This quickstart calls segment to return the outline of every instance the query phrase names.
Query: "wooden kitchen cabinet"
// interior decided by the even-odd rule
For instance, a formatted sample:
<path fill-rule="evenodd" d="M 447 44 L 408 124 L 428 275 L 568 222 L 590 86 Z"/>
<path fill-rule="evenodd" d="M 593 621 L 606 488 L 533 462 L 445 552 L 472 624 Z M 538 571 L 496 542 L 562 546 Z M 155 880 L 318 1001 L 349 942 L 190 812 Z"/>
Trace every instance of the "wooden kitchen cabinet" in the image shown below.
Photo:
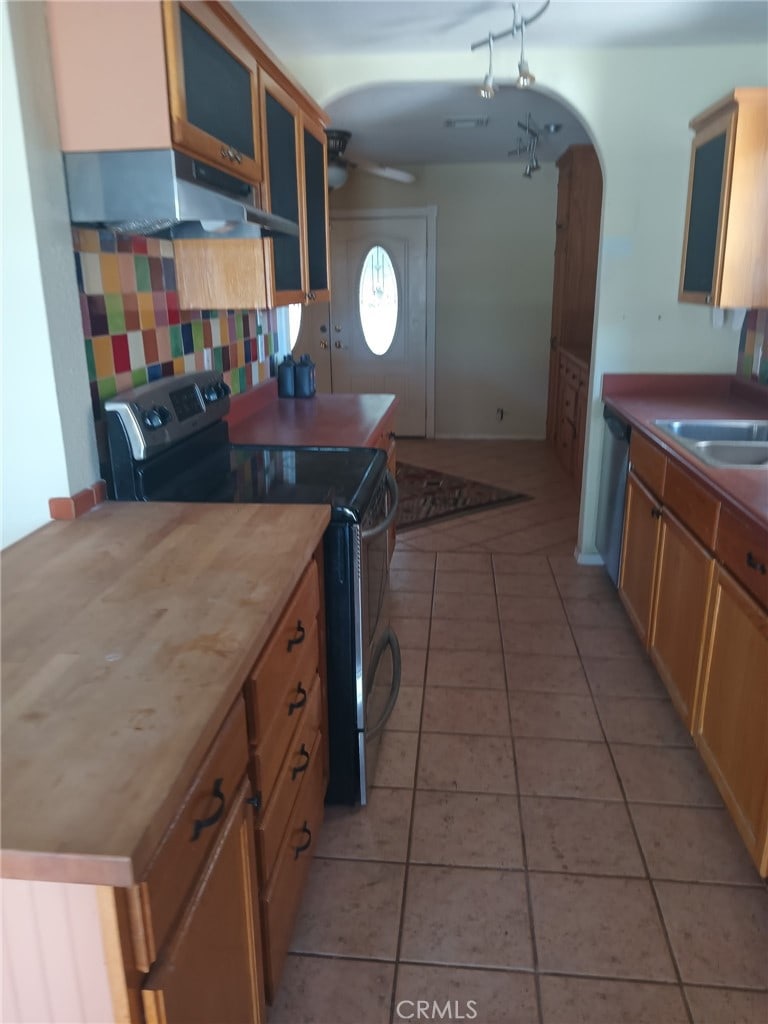
<path fill-rule="evenodd" d="M 765 613 L 734 580 L 724 568 L 720 567 L 715 578 L 708 640 L 704 652 L 699 709 L 695 719 L 694 740 L 718 788 L 761 875 L 768 873 L 768 744 L 766 738 L 768 714 L 768 619 Z"/>
<path fill-rule="evenodd" d="M 327 188 L 327 152 L 322 124 L 312 118 L 283 86 L 264 73 L 261 82 L 261 104 L 262 134 L 266 173 L 264 192 L 265 205 L 272 213 L 299 223 L 299 237 L 276 236 L 268 242 L 267 275 L 270 302 L 273 306 L 329 300 L 329 242 Z"/>
<path fill-rule="evenodd" d="M 695 134 L 692 145 L 682 262 L 679 289 L 679 301 L 708 304 L 720 307 L 764 307 L 768 305 L 768 194 L 764 186 L 768 176 L 768 88 L 747 88 L 735 90 L 690 122 Z"/>
<path fill-rule="evenodd" d="M 632 622 L 644 643 L 648 641 L 650 628 L 661 520 L 661 509 L 655 496 L 647 490 L 631 469 L 628 477 L 626 497 L 622 553 L 619 580 L 619 595 Z"/>
<path fill-rule="evenodd" d="M 588 366 L 581 360 L 561 350 L 559 357 L 558 386 L 556 413 L 557 419 L 555 441 L 558 458 L 565 471 L 580 484 L 582 474 L 588 400 Z"/>

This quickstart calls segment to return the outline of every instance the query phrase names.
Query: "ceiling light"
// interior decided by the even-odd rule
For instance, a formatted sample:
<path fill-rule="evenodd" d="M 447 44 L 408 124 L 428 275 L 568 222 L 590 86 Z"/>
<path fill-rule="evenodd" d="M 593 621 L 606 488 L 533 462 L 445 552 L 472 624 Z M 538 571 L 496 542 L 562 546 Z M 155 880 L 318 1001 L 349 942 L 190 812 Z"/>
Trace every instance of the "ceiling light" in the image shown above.
<path fill-rule="evenodd" d="M 488 72 L 485 77 L 482 84 L 477 91 L 482 99 L 492 99 L 495 95 L 493 68 L 493 38 L 490 33 L 488 37 L 489 57 L 489 65 Z"/>
<path fill-rule="evenodd" d="M 518 68 L 519 74 L 515 84 L 519 88 L 528 88 L 536 81 L 535 77 L 530 70 L 525 54 L 525 42 L 524 38 L 525 26 L 525 22 L 523 21 L 520 28 L 521 40 L 521 47 L 520 60 L 518 64 Z"/>
<path fill-rule="evenodd" d="M 523 176 L 530 179 L 532 176 L 532 171 L 533 169 L 531 163 L 528 163 L 524 169 Z"/>
<path fill-rule="evenodd" d="M 562 128 L 562 124 L 558 123 L 547 123 L 543 126 L 543 130 L 548 134 L 553 135 L 559 132 Z"/>

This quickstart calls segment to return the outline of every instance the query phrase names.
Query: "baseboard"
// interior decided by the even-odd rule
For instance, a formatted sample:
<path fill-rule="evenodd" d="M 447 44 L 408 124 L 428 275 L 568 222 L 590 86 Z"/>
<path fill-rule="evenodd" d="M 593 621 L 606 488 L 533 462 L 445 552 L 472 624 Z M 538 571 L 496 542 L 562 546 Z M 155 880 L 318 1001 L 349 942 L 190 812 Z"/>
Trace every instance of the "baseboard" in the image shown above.
<path fill-rule="evenodd" d="M 575 552 L 577 564 L 588 566 L 604 566 L 604 561 L 599 553 L 587 553 L 579 551 L 577 547 Z"/>

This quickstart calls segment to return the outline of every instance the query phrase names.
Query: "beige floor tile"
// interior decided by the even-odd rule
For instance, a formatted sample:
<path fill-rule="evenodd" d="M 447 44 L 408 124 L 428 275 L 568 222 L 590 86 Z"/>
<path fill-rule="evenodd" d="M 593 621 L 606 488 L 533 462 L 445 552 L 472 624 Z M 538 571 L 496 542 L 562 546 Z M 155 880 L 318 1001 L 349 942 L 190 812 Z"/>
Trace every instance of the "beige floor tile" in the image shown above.
<path fill-rule="evenodd" d="M 619 698 L 601 694 L 596 697 L 597 708 L 609 742 L 620 742 L 650 745 L 692 747 L 693 741 L 670 701 L 641 698 Z"/>
<path fill-rule="evenodd" d="M 688 1018 L 682 995 L 677 985 L 642 982 L 610 981 L 571 977 L 545 976 L 540 978 L 543 1024 L 687 1024 Z"/>
<path fill-rule="evenodd" d="M 676 976 L 648 881 L 628 879 L 593 878 L 581 875 L 540 874 L 532 872 L 530 878 L 535 935 L 540 969 L 549 972 L 656 981 L 672 981 Z"/>
<path fill-rule="evenodd" d="M 548 625 L 552 624 L 563 627 L 568 626 L 562 603 L 558 597 L 540 597 L 530 594 L 525 595 L 499 595 L 499 617 L 502 623 L 528 623 Z"/>
<path fill-rule="evenodd" d="M 465 594 L 455 593 L 438 590 L 435 595 L 432 609 L 432 613 L 436 618 L 447 619 L 457 619 L 463 622 L 489 621 L 496 622 L 498 615 L 495 595 L 491 593 L 481 594 Z"/>
<path fill-rule="evenodd" d="M 768 895 L 764 889 L 660 882 L 655 884 L 665 922 L 683 981 L 690 984 L 768 989 Z"/>
<path fill-rule="evenodd" d="M 645 871 L 626 807 L 623 803 L 615 802 L 533 797 L 523 797 L 521 801 L 522 815 L 529 869 L 534 870 L 573 873 L 631 876 L 645 876 Z"/>
<path fill-rule="evenodd" d="M 537 623 L 514 623 L 506 622 L 501 625 L 504 647 L 508 655 L 522 654 L 539 655 L 576 656 L 577 652 L 569 626 Z"/>
<path fill-rule="evenodd" d="M 549 580 L 554 584 L 551 570 L 547 556 L 541 555 L 494 554 L 492 561 L 497 576 L 507 574 L 515 577 L 521 575 L 532 575 L 541 576 Z"/>
<path fill-rule="evenodd" d="M 509 653 L 506 658 L 509 691 L 515 690 L 550 693 L 572 693 L 576 695 L 589 696 L 590 692 L 580 660 L 576 657 L 566 657 L 546 655 L 526 655 Z"/>
<path fill-rule="evenodd" d="M 402 647 L 426 649 L 429 645 L 430 631 L 430 619 L 427 612 L 427 617 L 421 618 L 407 618 L 392 616 L 390 620 L 391 627 L 395 632 Z"/>
<path fill-rule="evenodd" d="M 446 593 L 455 593 L 463 595 L 494 595 L 493 575 L 489 572 L 472 572 L 442 571 L 438 570 L 435 580 L 435 594 Z"/>
<path fill-rule="evenodd" d="M 448 793 L 419 790 L 416 795 L 410 856 L 411 863 L 427 863 L 443 865 L 507 869 L 523 867 L 523 861 L 518 810 L 516 797 L 496 794 Z"/>
<path fill-rule="evenodd" d="M 604 572 L 596 574 L 587 572 L 576 574 L 558 576 L 557 581 L 558 588 L 562 597 L 569 600 L 576 599 L 586 600 L 591 599 L 602 599 L 609 600 L 616 597 L 616 591 L 610 580 Z"/>
<path fill-rule="evenodd" d="M 438 554 L 437 567 L 439 574 L 447 571 L 475 573 L 479 572 L 491 572 L 491 554 L 470 554 L 442 552 Z"/>
<path fill-rule="evenodd" d="M 573 635 L 582 658 L 601 657 L 637 659 L 645 657 L 644 647 L 628 622 L 624 626 L 609 628 L 573 625 Z"/>
<path fill-rule="evenodd" d="M 421 738 L 417 788 L 435 790 L 511 794 L 516 792 L 516 785 L 512 744 L 509 738 L 424 733 Z"/>
<path fill-rule="evenodd" d="M 567 694 L 540 693 L 513 691 L 509 697 L 513 737 L 534 737 L 602 741 L 603 733 L 591 697 Z"/>
<path fill-rule="evenodd" d="M 390 731 L 419 732 L 422 704 L 424 690 L 420 687 L 402 685 L 393 711 L 386 725 L 386 729 Z"/>
<path fill-rule="evenodd" d="M 590 686 L 595 694 L 669 700 L 668 695 L 661 680 L 647 657 L 644 655 L 635 659 L 602 657 L 583 657 L 582 661 Z"/>
<path fill-rule="evenodd" d="M 687 986 L 685 990 L 692 1013 L 694 1024 L 764 1024 L 768 1019 L 768 992 L 752 992 L 740 990 Z"/>
<path fill-rule="evenodd" d="M 597 579 L 605 581 L 609 579 L 603 566 L 592 566 L 579 564 L 573 554 L 561 556 L 553 556 L 548 559 L 554 575 L 559 579 L 565 577 L 583 579 Z"/>
<path fill-rule="evenodd" d="M 402 935 L 401 958 L 409 961 L 506 968 L 532 966 L 532 951 L 524 876 L 521 872 L 504 872 L 471 868 L 414 866 L 409 869 Z"/>
<path fill-rule="evenodd" d="M 723 809 L 658 806 L 649 804 L 631 804 L 630 809 L 652 878 L 671 880 L 730 883 L 750 885 L 760 885 L 761 880 L 728 813 Z"/>
<path fill-rule="evenodd" d="M 510 736 L 509 716 L 506 695 L 503 691 L 490 689 L 439 687 L 428 687 L 425 692 L 424 713 L 422 727 L 423 732 L 470 733 L 488 736 Z"/>
<path fill-rule="evenodd" d="M 401 657 L 402 661 L 401 672 L 401 687 L 421 687 L 425 686 L 427 653 L 426 649 L 412 648 L 407 648 L 401 645 Z"/>
<path fill-rule="evenodd" d="M 394 960 L 396 954 L 405 869 L 400 865 L 362 861 L 349 861 L 315 858 L 310 870 L 290 948 L 292 952 L 319 953 L 377 959 Z"/>
<path fill-rule="evenodd" d="M 399 732 L 391 730 L 384 730 L 381 739 L 375 771 L 375 784 L 382 787 L 411 788 L 413 784 L 418 746 L 418 732 Z"/>
<path fill-rule="evenodd" d="M 519 596 L 546 597 L 559 600 L 559 595 L 554 580 L 550 575 L 543 572 L 536 574 L 530 572 L 515 574 L 495 574 L 496 590 L 499 596 Z"/>
<path fill-rule="evenodd" d="M 454 1020 L 467 1020 L 479 1024 L 539 1024 L 534 978 L 530 973 L 492 971 L 421 965 L 402 964 L 398 972 L 394 1022 L 404 1020 L 416 1012 L 415 1002 L 426 999 L 431 1010 L 434 1003 L 443 1011 L 448 1002 Z"/>
<path fill-rule="evenodd" d="M 629 802 L 718 807 L 723 803 L 697 751 L 681 748 L 623 745 L 614 743 L 611 748 Z"/>
<path fill-rule="evenodd" d="M 572 625 L 600 628 L 625 628 L 628 624 L 628 618 L 617 596 L 613 595 L 604 599 L 589 599 L 585 600 L 571 599 L 564 601 L 565 609 L 568 619 Z"/>
<path fill-rule="evenodd" d="M 501 639 L 498 623 L 495 618 L 491 621 L 480 621 L 461 624 L 454 619 L 440 619 L 433 616 L 430 637 L 430 650 L 455 650 L 488 652 L 501 651 Z"/>
<path fill-rule="evenodd" d="M 413 795 L 412 790 L 373 786 L 369 792 L 369 801 L 366 807 L 353 807 L 327 806 L 317 849 L 317 856 L 357 860 L 406 861 Z"/>
<path fill-rule="evenodd" d="M 622 800 L 622 795 L 606 744 L 539 739 L 518 739 L 515 744 L 518 767 L 520 792 L 526 795 L 541 796 L 555 796 L 604 800 Z"/>
<path fill-rule="evenodd" d="M 432 686 L 449 687 L 471 687 L 505 689 L 504 661 L 500 651 L 466 651 L 430 650 L 428 659 L 426 680 L 428 688 Z"/>
<path fill-rule="evenodd" d="M 403 569 L 392 569 L 389 575 L 391 590 L 396 591 L 402 590 L 409 591 L 415 591 L 432 593 L 434 582 L 434 575 L 432 571 Z"/>
<path fill-rule="evenodd" d="M 397 547 L 392 557 L 390 565 L 391 570 L 403 570 L 431 572 L 434 570 L 436 562 L 436 555 L 428 552 L 422 552 L 411 550 L 401 550 L 400 540 L 398 538 Z"/>
<path fill-rule="evenodd" d="M 281 982 L 274 1005 L 267 1010 L 267 1024 L 347 1024 L 389 1024 L 391 998 L 394 979 L 394 964 L 373 961 L 347 960 L 334 957 L 314 957 L 291 954 L 286 959 Z"/>
<path fill-rule="evenodd" d="M 426 591 L 416 592 L 396 590 L 390 592 L 389 601 L 389 609 L 391 617 L 404 618 L 414 617 L 421 619 L 429 619 L 431 615 L 432 599 L 432 594 Z"/>

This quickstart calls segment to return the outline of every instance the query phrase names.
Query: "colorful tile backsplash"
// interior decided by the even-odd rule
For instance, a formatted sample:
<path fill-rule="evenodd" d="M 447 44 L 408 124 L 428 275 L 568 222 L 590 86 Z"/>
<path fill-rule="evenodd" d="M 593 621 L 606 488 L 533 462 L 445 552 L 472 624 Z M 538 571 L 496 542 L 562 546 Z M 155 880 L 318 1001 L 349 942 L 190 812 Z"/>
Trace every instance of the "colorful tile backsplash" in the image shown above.
<path fill-rule="evenodd" d="M 737 374 L 749 378 L 756 378 L 760 383 L 768 385 L 768 310 L 762 309 L 756 309 L 747 311 L 741 330 L 737 368 Z"/>
<path fill-rule="evenodd" d="M 179 309 L 172 241 L 121 235 L 108 231 L 73 229 L 76 270 L 95 420 L 102 420 L 104 401 L 119 391 L 165 376 L 172 376 L 200 369 L 221 370 L 233 393 L 242 392 L 270 376 L 271 359 L 278 351 L 275 311 L 189 310 Z"/>

